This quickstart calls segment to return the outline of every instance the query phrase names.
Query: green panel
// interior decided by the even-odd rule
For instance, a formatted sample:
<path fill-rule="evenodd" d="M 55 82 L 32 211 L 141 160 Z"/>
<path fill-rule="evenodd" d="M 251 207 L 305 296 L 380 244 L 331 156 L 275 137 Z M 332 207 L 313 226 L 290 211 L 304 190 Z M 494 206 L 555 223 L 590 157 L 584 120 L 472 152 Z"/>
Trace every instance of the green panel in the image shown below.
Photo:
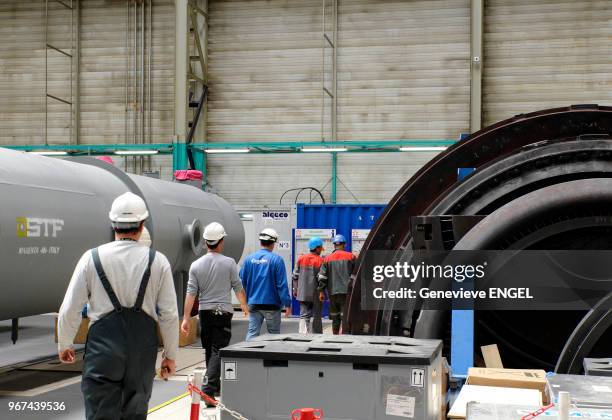
<path fill-rule="evenodd" d="M 179 142 L 180 143 L 174 143 L 173 152 L 173 171 L 180 170 L 188 169 L 187 145 Z"/>
<path fill-rule="evenodd" d="M 332 205 L 337 203 L 337 167 L 338 161 L 336 152 L 335 152 L 333 153 L 332 154 L 332 169 L 331 192 L 331 201 Z"/>
<path fill-rule="evenodd" d="M 400 140 L 372 141 L 370 140 L 352 141 L 317 142 L 313 141 L 303 142 L 298 141 L 276 142 L 262 142 L 260 141 L 199 143 L 192 143 L 190 147 L 200 150 L 211 150 L 226 149 L 228 150 L 249 148 L 251 153 L 292 153 L 301 152 L 301 148 L 348 148 L 348 152 L 352 153 L 377 152 L 398 152 L 398 147 L 406 146 L 421 147 L 426 147 L 449 146 L 457 142 L 457 140 L 449 139 L 411 139 L 409 140 Z"/>
<path fill-rule="evenodd" d="M 203 184 L 205 187 L 206 183 L 206 175 L 207 177 L 206 168 L 206 153 L 200 150 L 194 149 L 192 150 L 194 161 L 196 171 L 197 170 L 201 171 L 203 176 Z"/>

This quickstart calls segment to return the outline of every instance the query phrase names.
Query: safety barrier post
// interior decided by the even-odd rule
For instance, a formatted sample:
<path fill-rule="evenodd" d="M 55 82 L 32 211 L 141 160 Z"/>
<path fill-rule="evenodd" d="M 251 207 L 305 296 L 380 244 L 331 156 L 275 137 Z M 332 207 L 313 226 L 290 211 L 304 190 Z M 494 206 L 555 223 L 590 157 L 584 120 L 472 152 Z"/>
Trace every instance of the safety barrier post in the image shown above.
<path fill-rule="evenodd" d="M 196 392 L 192 392 L 191 395 L 192 399 L 191 408 L 190 420 L 199 420 L 200 406 L 201 398 L 200 394 Z M 201 389 L 203 381 L 204 372 L 200 369 L 197 369 L 194 371 L 192 384 L 195 389 Z"/>

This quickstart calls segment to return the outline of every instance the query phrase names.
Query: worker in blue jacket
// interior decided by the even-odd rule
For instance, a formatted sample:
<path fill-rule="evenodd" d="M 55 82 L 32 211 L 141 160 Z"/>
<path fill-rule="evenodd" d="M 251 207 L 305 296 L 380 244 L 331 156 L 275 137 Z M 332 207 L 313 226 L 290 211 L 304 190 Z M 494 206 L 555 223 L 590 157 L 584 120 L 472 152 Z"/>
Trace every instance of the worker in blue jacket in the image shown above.
<path fill-rule="evenodd" d="M 275 245 L 278 240 L 278 233 L 273 228 L 266 228 L 259 235 L 261 249 L 245 258 L 240 274 L 243 287 L 246 293 L 249 307 L 249 325 L 246 340 L 248 341 L 260 335 L 261 327 L 265 319 L 268 333 L 273 334 L 280 334 L 281 312 L 285 307 L 287 318 L 290 314 L 291 298 L 290 298 L 284 261 L 278 254 L 273 253 Z"/>

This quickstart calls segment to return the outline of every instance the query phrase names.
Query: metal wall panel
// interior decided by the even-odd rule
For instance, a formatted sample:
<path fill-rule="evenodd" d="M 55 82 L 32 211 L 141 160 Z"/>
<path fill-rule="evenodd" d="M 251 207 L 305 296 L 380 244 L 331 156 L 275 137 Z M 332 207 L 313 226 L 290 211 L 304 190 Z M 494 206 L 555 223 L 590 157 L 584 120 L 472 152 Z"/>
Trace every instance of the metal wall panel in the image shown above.
<path fill-rule="evenodd" d="M 278 205 L 281 194 L 291 188 L 311 186 L 321 189 L 327 202 L 331 200 L 331 156 L 327 154 L 317 154 L 257 155 L 229 155 L 208 157 L 208 181 L 213 191 L 236 206 L 265 205 L 271 206 Z M 338 154 L 337 191 L 337 203 L 386 203 L 412 175 L 437 154 L 434 152 L 407 152 L 403 153 L 390 153 Z M 291 204 L 295 195 L 288 194 L 282 204 Z M 302 193 L 299 202 L 308 202 L 309 196 Z"/>
<path fill-rule="evenodd" d="M 48 103 L 48 143 L 53 144 L 65 144 L 76 141 L 76 126 L 73 122 L 71 139 L 70 108 L 66 105 L 50 99 L 45 101 L 45 1 L 0 1 L 0 95 L 0 144 L 43 144 L 45 140 L 45 102 Z M 126 140 L 125 129 L 126 109 L 135 109 L 132 102 L 126 108 L 126 54 L 133 54 L 132 45 L 126 50 L 126 6 L 128 2 L 124 0 L 81 0 L 81 36 L 80 83 L 81 119 L 80 142 L 90 144 L 121 143 L 134 141 L 129 135 Z M 174 0 L 153 0 L 153 42 L 151 68 L 152 135 L 150 139 L 146 128 L 146 141 L 169 142 L 173 137 L 174 77 Z M 74 103 L 76 96 L 76 58 L 72 72 L 72 93 L 70 60 L 53 50 L 48 50 L 48 93 Z M 47 42 L 71 53 L 71 27 L 75 32 L 76 47 L 76 11 L 74 25 L 70 20 L 70 12 L 59 3 L 49 0 Z M 163 166 L 164 178 L 168 177 L 170 163 L 165 159 L 153 158 L 152 169 Z M 124 159 L 114 158 L 119 163 Z"/>
<path fill-rule="evenodd" d="M 469 93 L 470 86 L 469 37 L 470 23 L 469 0 L 448 0 L 404 1 L 342 0 L 339 4 L 338 81 L 338 139 L 380 139 L 455 138 L 469 127 Z"/>
<path fill-rule="evenodd" d="M 469 126 L 469 0 L 339 0 L 338 41 L 338 140 L 455 138 Z M 320 0 L 210 0 L 209 62 L 210 84 L 206 141 L 320 140 L 321 136 L 322 9 Z M 485 2 L 484 119 L 485 125 L 518 113 L 553 106 L 584 102 L 610 104 L 612 79 L 610 51 L 612 8 L 607 0 L 572 1 L 568 0 L 489 0 Z M 81 54 L 81 143 L 121 143 L 132 140 L 125 135 L 126 2 L 122 0 L 82 0 Z M 40 144 L 44 138 L 44 1 L 0 1 L 0 95 L 0 144 Z M 273 205 L 287 188 L 309 185 L 324 189 L 330 197 L 331 157 L 327 155 L 209 156 L 209 184 L 235 205 Z M 338 202 L 385 202 L 421 166 L 435 154 L 429 153 L 338 154 Z M 168 142 L 173 136 L 174 14 L 173 0 L 153 0 L 152 142 Z M 70 117 L 62 105 L 49 103 L 49 143 L 68 143 Z M 66 98 L 69 70 L 61 60 L 50 55 L 49 92 Z M 51 10 L 50 33 L 54 43 L 65 42 L 67 18 Z M 163 179 L 171 177 L 170 158 L 152 158 L 152 170 L 161 167 Z M 329 113 L 324 116 L 329 127 Z"/>
<path fill-rule="evenodd" d="M 126 1 L 90 0 L 82 0 L 81 61 L 81 143 L 93 144 L 133 142 L 132 136 L 133 131 L 129 131 L 127 140 L 125 135 L 126 113 L 126 77 L 130 77 L 130 82 L 135 83 L 131 65 L 127 68 L 130 76 L 126 75 L 126 54 L 133 54 L 133 34 L 131 29 L 129 46 L 126 51 Z M 168 142 L 172 140 L 174 129 L 174 4 L 172 0 L 153 0 L 153 44 L 151 60 L 152 88 L 152 137 L 148 138 L 148 128 L 145 129 L 147 142 Z M 133 109 L 137 106 L 131 100 L 127 109 Z M 129 129 L 133 130 L 132 124 L 128 122 Z"/>
<path fill-rule="evenodd" d="M 470 73 L 469 51 L 470 23 L 470 0 L 399 1 L 395 0 L 340 0 L 339 5 L 338 75 L 338 138 L 343 140 L 432 139 L 457 138 L 460 133 L 469 131 Z M 338 202 L 387 202 L 408 178 L 435 154 L 429 153 L 370 153 L 359 155 L 339 155 L 339 167 Z"/>
<path fill-rule="evenodd" d="M 260 206 L 278 206 L 281 195 L 287 190 L 292 188 L 312 186 L 321 190 L 329 203 L 331 170 L 331 158 L 329 154 L 311 153 L 313 154 L 302 154 L 268 155 L 262 154 L 246 156 L 236 155 L 212 156 L 208 158 L 208 181 L 213 191 L 237 207 Z M 295 193 L 286 196 L 282 204 L 294 204 Z M 302 202 L 310 200 L 308 194 L 302 193 L 300 197 Z M 321 202 L 315 197 L 316 202 Z"/>
<path fill-rule="evenodd" d="M 209 81 L 210 89 L 206 133 L 208 141 L 252 141 L 321 140 L 322 78 L 322 3 L 318 0 L 209 0 Z M 324 187 L 331 177 L 331 157 L 325 154 L 308 155 L 276 154 L 245 156 L 210 156 L 208 169 L 209 183 L 220 195 L 235 205 L 276 205 L 282 193 L 288 189 L 303 186 Z M 292 202 L 288 195 L 286 203 Z M 326 193 L 329 197 L 329 184 Z"/>
<path fill-rule="evenodd" d="M 376 153 L 354 154 L 338 154 L 338 176 L 337 199 L 338 203 L 387 203 L 406 181 L 411 177 L 424 165 L 435 156 L 436 152 L 404 152 L 400 153 Z"/>
<path fill-rule="evenodd" d="M 210 93 L 207 120 L 207 135 L 209 141 L 284 140 L 321 140 L 321 77 L 322 13 L 321 0 L 210 0 L 209 5 L 210 20 L 209 29 L 209 75 Z"/>
<path fill-rule="evenodd" d="M 581 103 L 596 103 L 609 106 L 612 102 L 612 25 L 612 3 L 606 0 L 586 0 L 582 1 L 564 0 L 487 0 L 485 13 L 483 103 L 484 101 L 483 117 L 485 125 L 519 114 L 546 108 Z"/>
<path fill-rule="evenodd" d="M 44 144 L 45 125 L 45 1 L 0 1 L 0 98 L 0 144 Z M 49 51 L 48 72 L 48 92 L 71 102 L 70 87 L 70 60 L 55 51 Z M 48 13 L 49 18 L 48 43 L 66 51 L 70 50 L 70 15 L 57 2 L 50 2 Z M 49 99 L 49 143 L 56 144 L 68 143 L 70 131 L 70 109 L 65 105 Z"/>
<path fill-rule="evenodd" d="M 340 0 L 339 6 L 338 51 L 338 139 L 360 139 L 455 138 L 469 126 L 469 0 L 404 1 Z M 210 17 L 209 60 L 210 94 L 207 135 L 209 141 L 283 140 L 317 140 L 321 139 L 322 2 L 318 0 L 216 0 L 209 3 Z M 304 180 L 314 180 L 310 173 L 321 173 L 320 182 L 307 183 L 320 188 L 330 179 L 332 168 L 320 162 L 330 162 L 330 156 L 303 156 L 275 155 L 262 158 L 249 156 L 212 158 L 209 170 L 210 184 L 234 204 L 243 202 L 272 203 L 285 189 L 304 185 Z M 424 161 L 423 154 L 382 154 L 339 155 L 339 202 L 385 202 Z M 331 49 L 327 48 L 326 73 L 331 69 Z M 325 113 L 325 127 L 329 127 L 329 115 Z M 310 162 L 317 162 L 312 170 L 306 169 Z M 263 176 L 265 170 L 280 176 Z"/>

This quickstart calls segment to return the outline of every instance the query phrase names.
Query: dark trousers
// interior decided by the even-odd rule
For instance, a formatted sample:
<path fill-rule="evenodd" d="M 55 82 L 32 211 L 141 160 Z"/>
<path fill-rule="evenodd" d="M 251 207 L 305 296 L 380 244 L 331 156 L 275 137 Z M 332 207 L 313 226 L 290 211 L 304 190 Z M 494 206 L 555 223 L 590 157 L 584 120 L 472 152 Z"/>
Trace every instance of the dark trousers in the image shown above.
<path fill-rule="evenodd" d="M 322 317 L 323 303 L 319 299 L 318 292 L 314 295 L 313 310 L 313 322 L 312 329 L 313 333 L 318 334 L 323 334 Z"/>
<path fill-rule="evenodd" d="M 334 335 L 338 335 L 340 331 L 342 320 L 342 316 L 346 300 L 346 294 L 336 294 L 330 296 L 330 302 L 329 317 L 332 321 L 332 329 Z"/>
<path fill-rule="evenodd" d="M 310 324 L 312 318 L 312 328 L 309 326 L 307 326 L 309 333 L 321 334 L 323 332 L 322 323 L 322 310 L 323 304 L 319 301 L 317 295 L 317 299 L 312 302 L 300 301 L 300 319 L 306 321 L 307 325 L 311 325 Z"/>
<path fill-rule="evenodd" d="M 153 383 L 158 345 L 156 322 L 143 312 L 138 312 L 125 308 L 120 312 L 113 311 L 93 324 L 88 333 L 81 387 L 84 398 L 87 420 L 117 420 L 124 419 L 135 420 L 146 419 Z"/>
<path fill-rule="evenodd" d="M 231 338 L 231 322 L 233 314 L 229 313 L 215 314 L 215 311 L 205 310 L 200 312 L 201 336 L 202 346 L 205 352 L 206 370 L 206 374 L 204 382 L 203 392 L 211 396 L 220 393 L 220 380 L 221 362 L 219 353 L 220 349 L 229 345 Z"/>

